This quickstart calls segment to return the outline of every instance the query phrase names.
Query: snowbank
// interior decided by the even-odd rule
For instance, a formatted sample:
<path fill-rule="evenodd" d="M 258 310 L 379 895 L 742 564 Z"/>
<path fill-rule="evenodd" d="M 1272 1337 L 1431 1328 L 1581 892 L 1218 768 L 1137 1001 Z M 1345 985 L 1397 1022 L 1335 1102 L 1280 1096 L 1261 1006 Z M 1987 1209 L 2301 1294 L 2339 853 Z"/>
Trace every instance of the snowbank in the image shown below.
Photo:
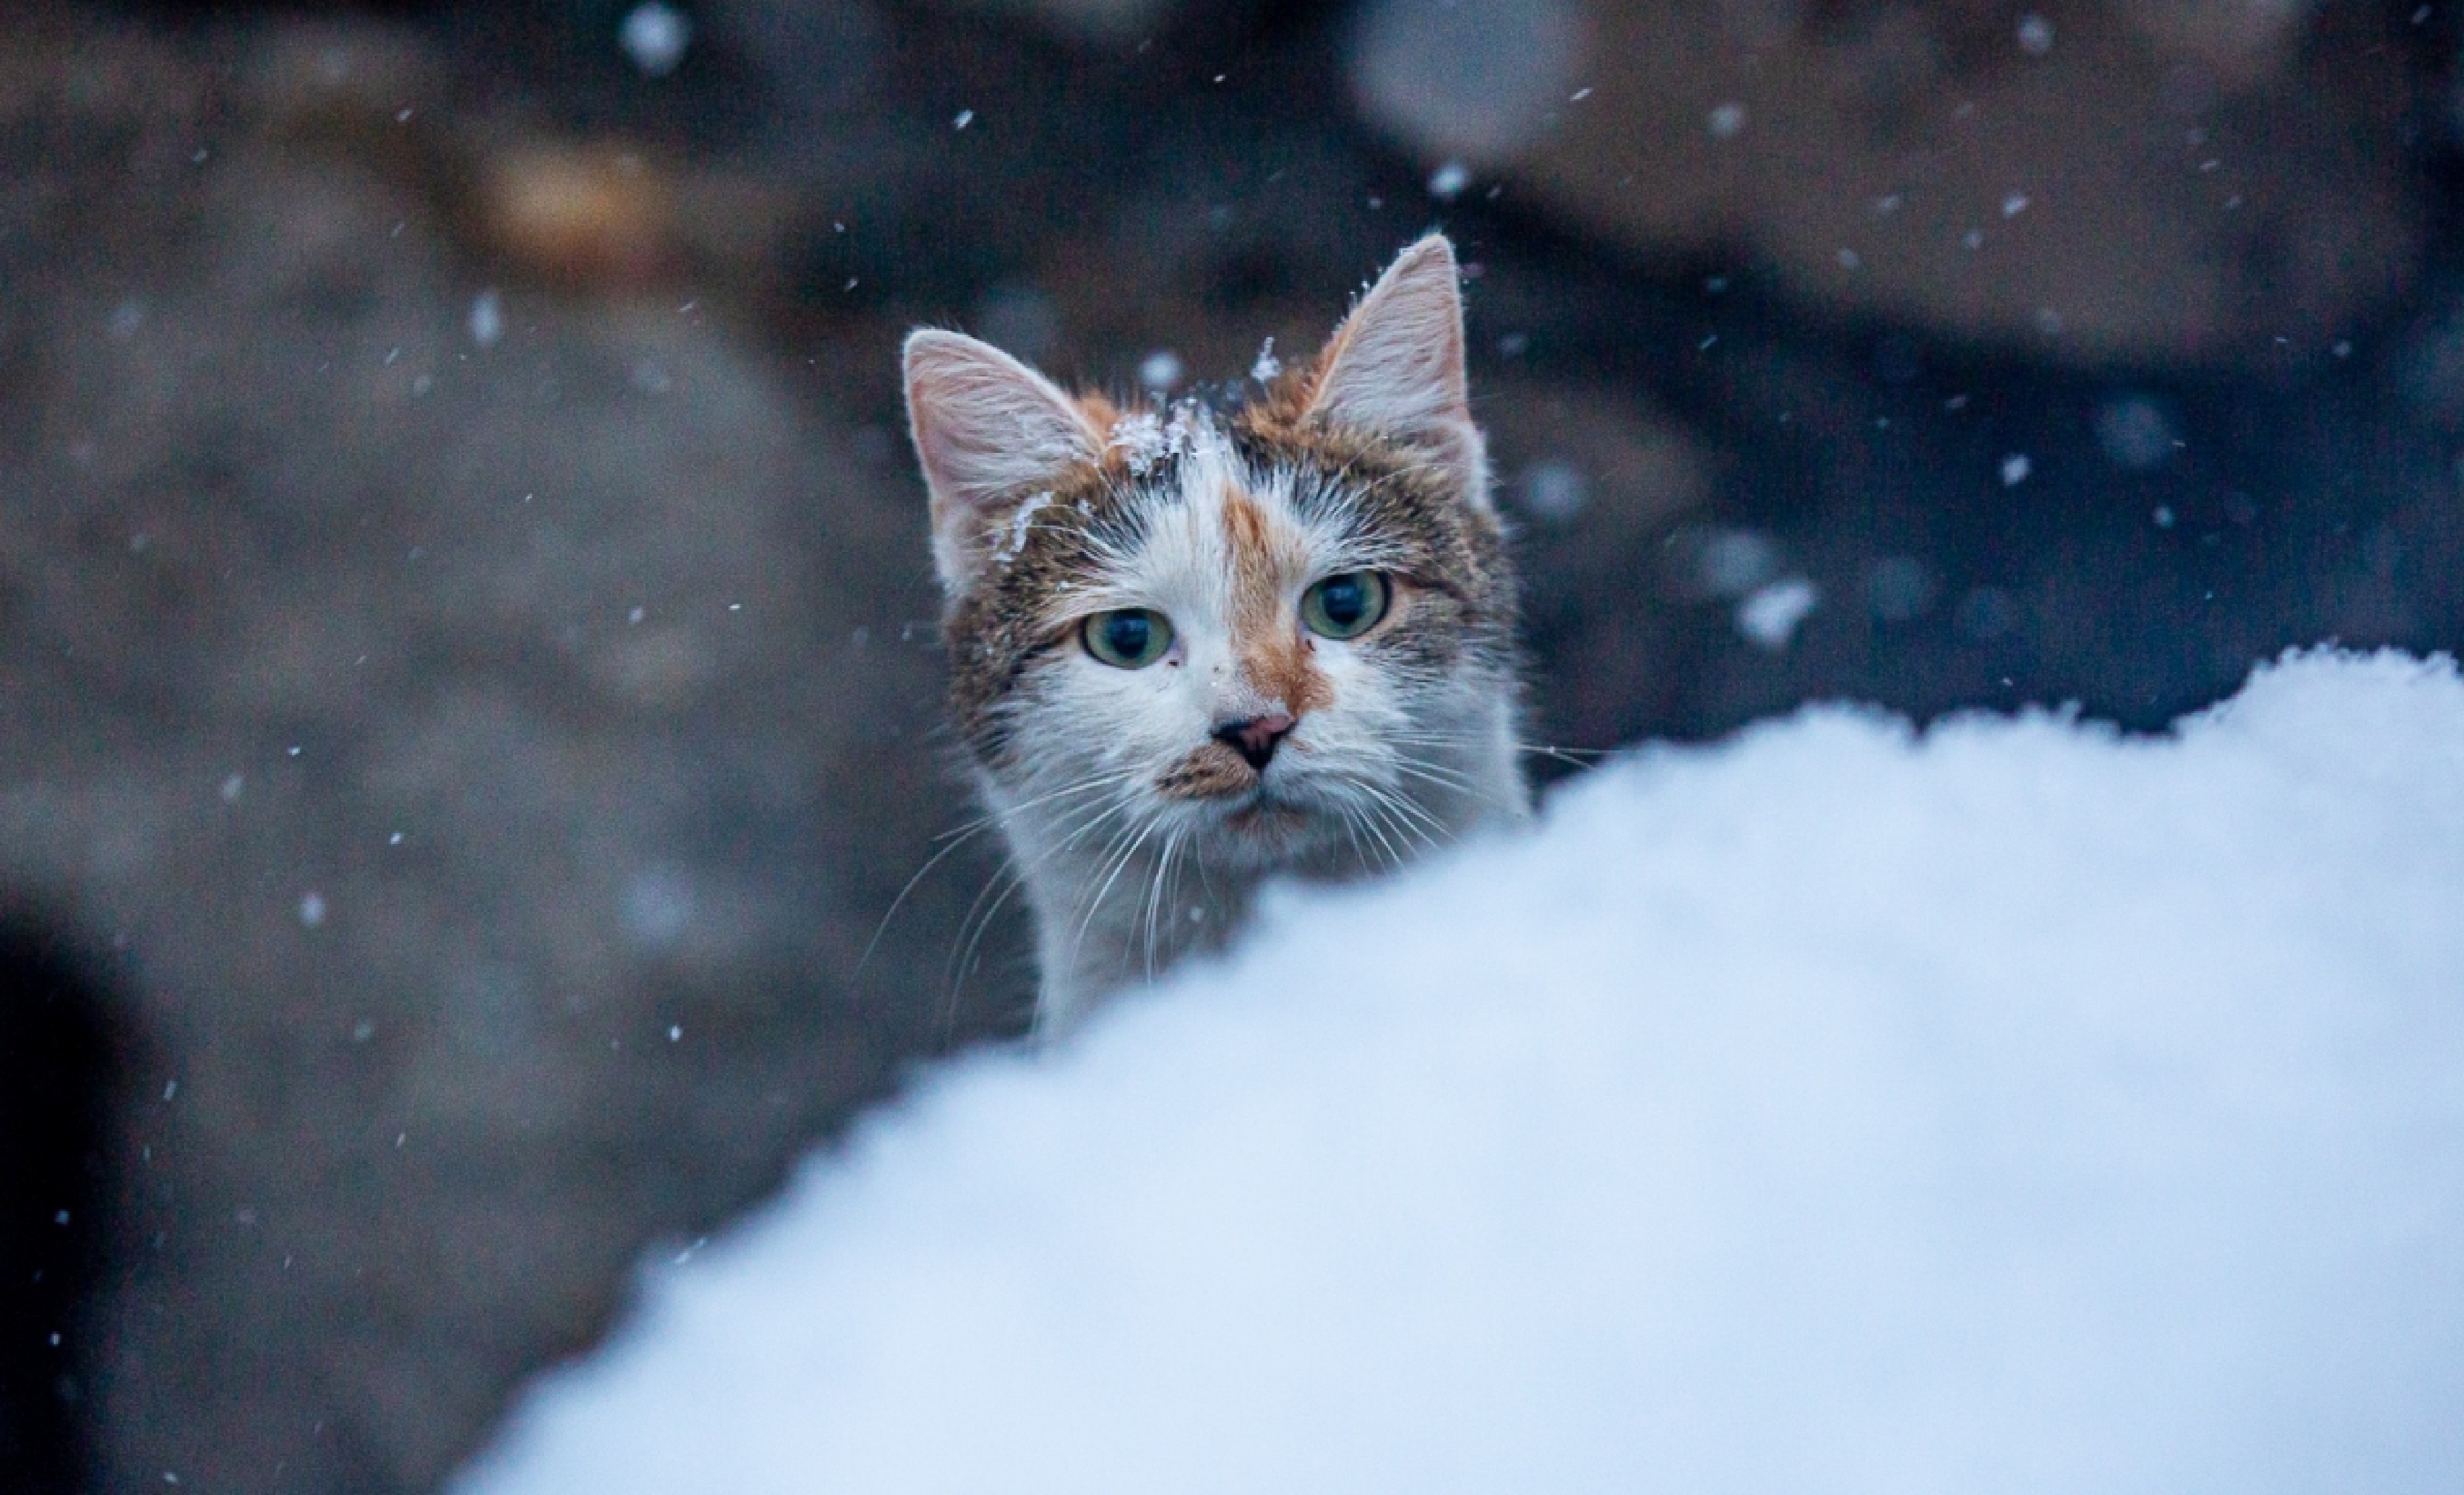
<path fill-rule="evenodd" d="M 2464 1487 L 2464 686 L 2448 664 L 2316 654 L 2261 671 L 2237 698 L 2152 742 L 2045 716 L 1957 722 L 1923 736 L 1863 712 L 1813 710 L 1716 749 L 1652 753 L 1595 774 L 1553 801 L 1543 830 L 1356 893 L 1287 902 L 1243 956 L 1111 1012 L 1059 1050 L 959 1064 L 807 1170 L 773 1210 L 681 1267 L 652 1267 L 637 1319 L 607 1353 L 544 1380 L 458 1489 L 465 1495 L 566 1492 L 1233 1491 L 2451 1491 Z"/>

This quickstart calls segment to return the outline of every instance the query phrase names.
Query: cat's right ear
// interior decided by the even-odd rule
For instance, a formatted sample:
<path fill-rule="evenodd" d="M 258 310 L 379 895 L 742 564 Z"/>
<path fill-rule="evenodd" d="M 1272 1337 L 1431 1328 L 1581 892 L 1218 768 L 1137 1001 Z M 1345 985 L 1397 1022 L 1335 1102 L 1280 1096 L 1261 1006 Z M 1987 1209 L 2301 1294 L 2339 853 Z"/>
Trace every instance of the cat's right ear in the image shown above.
<path fill-rule="evenodd" d="M 903 351 L 905 392 L 912 434 L 930 495 L 935 564 L 945 588 L 955 597 L 971 587 L 985 563 L 991 535 L 1035 484 L 1055 482 L 1072 469 L 1101 461 L 1104 439 L 1088 416 L 1052 382 L 1007 354 L 978 340 L 943 330 L 925 329 L 910 334 Z"/>

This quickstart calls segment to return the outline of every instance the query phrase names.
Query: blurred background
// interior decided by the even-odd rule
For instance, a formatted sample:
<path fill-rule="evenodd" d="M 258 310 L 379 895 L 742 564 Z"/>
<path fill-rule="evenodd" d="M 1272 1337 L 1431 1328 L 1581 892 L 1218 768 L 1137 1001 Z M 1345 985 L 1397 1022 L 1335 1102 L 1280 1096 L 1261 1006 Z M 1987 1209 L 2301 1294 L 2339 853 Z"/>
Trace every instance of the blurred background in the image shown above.
<path fill-rule="evenodd" d="M 2464 261 L 2458 238 L 2464 21 L 2451 5 L 2330 0 L 692 0 L 190 7 L 12 0 L 0 23 L 0 1490 L 427 1491 L 479 1442 L 519 1378 L 604 1333 L 644 1252 L 685 1253 L 930 1055 L 1022 1029 L 1032 972 L 951 766 L 921 504 L 897 405 L 896 342 L 916 322 L 959 326 L 1087 384 L 1236 399 L 1263 355 L 1304 358 L 1398 246 L 1440 226 L 1465 257 L 1475 392 L 1526 570 L 1535 737 L 1570 750 L 1712 737 L 1813 697 L 1867 699 L 1916 717 L 2036 702 L 2153 731 L 2287 646 L 2464 643 Z"/>

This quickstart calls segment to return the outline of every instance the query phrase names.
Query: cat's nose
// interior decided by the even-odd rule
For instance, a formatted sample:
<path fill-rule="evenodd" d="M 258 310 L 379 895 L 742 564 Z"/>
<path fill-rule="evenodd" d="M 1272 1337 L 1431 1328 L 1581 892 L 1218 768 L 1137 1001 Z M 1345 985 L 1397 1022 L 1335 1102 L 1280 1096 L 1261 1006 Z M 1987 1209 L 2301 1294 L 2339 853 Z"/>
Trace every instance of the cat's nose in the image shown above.
<path fill-rule="evenodd" d="M 1215 738 L 1235 749 L 1254 770 L 1263 771 L 1271 759 L 1278 744 L 1294 728 L 1295 720 L 1290 715 L 1276 713 L 1219 726 L 1212 735 Z"/>

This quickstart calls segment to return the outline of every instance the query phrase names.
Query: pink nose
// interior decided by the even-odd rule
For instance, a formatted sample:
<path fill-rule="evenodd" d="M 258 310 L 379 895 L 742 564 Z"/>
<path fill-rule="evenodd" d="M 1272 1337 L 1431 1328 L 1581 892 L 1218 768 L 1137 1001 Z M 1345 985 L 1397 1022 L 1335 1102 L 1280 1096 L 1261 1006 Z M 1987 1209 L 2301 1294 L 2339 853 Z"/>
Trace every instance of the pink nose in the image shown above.
<path fill-rule="evenodd" d="M 1215 738 L 1234 748 L 1254 770 L 1263 771 L 1271 759 L 1278 744 L 1295 726 L 1294 718 L 1287 714 L 1277 713 L 1220 726 L 1212 733 Z"/>

